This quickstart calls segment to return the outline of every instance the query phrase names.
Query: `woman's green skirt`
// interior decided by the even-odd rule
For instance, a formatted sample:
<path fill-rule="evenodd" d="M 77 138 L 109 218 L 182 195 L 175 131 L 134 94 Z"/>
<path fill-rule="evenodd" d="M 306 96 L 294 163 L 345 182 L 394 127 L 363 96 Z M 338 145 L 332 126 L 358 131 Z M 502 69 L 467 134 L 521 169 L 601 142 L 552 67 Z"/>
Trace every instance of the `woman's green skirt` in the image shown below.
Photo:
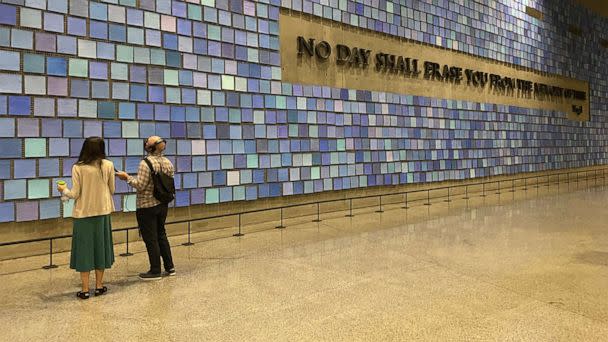
<path fill-rule="evenodd" d="M 113 243 L 111 229 L 111 220 L 110 215 L 99 216 L 73 219 L 73 231 L 71 255 L 70 268 L 74 269 L 79 272 L 87 272 L 96 269 L 100 270 L 110 268 L 114 262 Z"/>

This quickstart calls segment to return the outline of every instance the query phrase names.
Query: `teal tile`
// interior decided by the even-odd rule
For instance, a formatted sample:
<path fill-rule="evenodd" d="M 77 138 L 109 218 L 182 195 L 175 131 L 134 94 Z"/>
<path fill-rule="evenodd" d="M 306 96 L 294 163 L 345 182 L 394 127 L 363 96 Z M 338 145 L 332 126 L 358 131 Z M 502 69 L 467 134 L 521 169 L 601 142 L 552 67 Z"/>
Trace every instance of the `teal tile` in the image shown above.
<path fill-rule="evenodd" d="M 136 209 L 136 195 L 134 194 L 131 194 L 123 196 L 123 212 L 134 212 Z"/>
<path fill-rule="evenodd" d="M 123 122 L 122 123 L 122 137 L 125 138 L 138 138 L 139 136 L 139 125 L 137 122 L 129 121 L 125 121 Z"/>
<path fill-rule="evenodd" d="M 25 141 L 25 158 L 40 157 L 45 157 L 47 153 L 46 152 L 46 139 L 40 138 L 26 138 Z"/>
<path fill-rule="evenodd" d="M 49 198 L 49 179 L 33 179 L 28 181 L 28 199 L 34 199 Z"/>
<path fill-rule="evenodd" d="M 74 201 L 72 200 L 70 200 L 66 202 L 63 202 L 63 217 L 66 218 L 72 217 L 73 209 L 74 205 Z"/>
<path fill-rule="evenodd" d="M 233 200 L 237 201 L 240 200 L 244 200 L 246 199 L 245 192 L 245 187 L 243 186 L 238 186 L 233 188 Z"/>
<path fill-rule="evenodd" d="M 217 189 L 206 189 L 205 194 L 205 203 L 208 204 L 215 203 L 219 203 L 219 190 Z"/>
<path fill-rule="evenodd" d="M 116 107 L 114 102 L 100 102 L 99 101 L 97 110 L 98 110 L 97 114 L 98 118 L 111 119 L 117 118 L 116 117 Z"/>
<path fill-rule="evenodd" d="M 127 155 L 132 156 L 142 156 L 143 154 L 143 147 L 142 140 L 138 139 L 128 139 L 127 142 Z"/>
<path fill-rule="evenodd" d="M 30 73 L 45 73 L 45 60 L 44 56 L 40 55 L 32 54 L 24 54 L 23 63 L 23 71 Z"/>

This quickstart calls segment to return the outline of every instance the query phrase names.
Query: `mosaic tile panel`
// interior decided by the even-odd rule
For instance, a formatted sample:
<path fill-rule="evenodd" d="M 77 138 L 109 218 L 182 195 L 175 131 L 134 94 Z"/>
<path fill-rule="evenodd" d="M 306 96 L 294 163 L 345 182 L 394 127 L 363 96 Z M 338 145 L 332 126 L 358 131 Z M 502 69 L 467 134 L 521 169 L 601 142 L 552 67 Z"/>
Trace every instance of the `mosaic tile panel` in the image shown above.
<path fill-rule="evenodd" d="M 236 201 L 373 186 L 464 179 L 514 173 L 604 164 L 607 160 L 606 148 L 607 72 L 603 65 L 608 55 L 599 42 L 608 37 L 608 20 L 566 0 L 552 2 L 492 0 L 460 1 L 277 0 L 255 1 L 233 0 L 106 0 L 0 0 L 0 222 L 25 221 L 71 216 L 73 202 L 62 204 L 53 183 L 61 179 L 70 182 L 70 173 L 85 136 L 100 135 L 107 139 L 108 156 L 119 169 L 135 172 L 142 155 L 142 139 L 155 133 L 168 139 L 167 155 L 176 164 L 178 191 L 175 206 Z M 278 27 L 279 11 L 288 9 L 339 22 L 537 70 L 590 81 L 591 122 L 580 123 L 567 120 L 567 113 L 429 97 L 304 85 L 281 82 Z M 114 199 L 118 211 L 135 210 L 133 191 L 119 181 Z M 543 21 L 525 13 L 528 5 L 544 13 Z M 577 24 L 585 34 L 578 37 L 566 29 Z"/>

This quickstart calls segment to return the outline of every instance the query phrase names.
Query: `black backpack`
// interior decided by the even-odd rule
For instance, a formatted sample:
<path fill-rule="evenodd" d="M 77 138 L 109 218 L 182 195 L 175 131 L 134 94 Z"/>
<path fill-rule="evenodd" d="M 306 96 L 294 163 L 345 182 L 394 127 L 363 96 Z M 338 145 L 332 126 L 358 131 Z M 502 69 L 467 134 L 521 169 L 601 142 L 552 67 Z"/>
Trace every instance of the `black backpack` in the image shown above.
<path fill-rule="evenodd" d="M 161 171 L 157 172 L 154 169 L 150 161 L 146 157 L 144 160 L 147 164 L 150 169 L 151 173 L 151 177 L 154 186 L 153 195 L 157 200 L 164 204 L 167 204 L 174 200 L 175 196 L 175 189 L 174 178 L 168 175 Z"/>

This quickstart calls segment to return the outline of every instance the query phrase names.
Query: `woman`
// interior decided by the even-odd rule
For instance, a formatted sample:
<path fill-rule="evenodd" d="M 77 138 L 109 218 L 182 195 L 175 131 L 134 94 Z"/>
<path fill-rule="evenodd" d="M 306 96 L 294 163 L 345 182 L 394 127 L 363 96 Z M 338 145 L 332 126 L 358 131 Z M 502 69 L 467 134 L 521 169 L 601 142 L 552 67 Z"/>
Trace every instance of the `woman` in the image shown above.
<path fill-rule="evenodd" d="M 105 159 L 105 144 L 103 139 L 99 137 L 90 137 L 85 140 L 77 162 L 72 169 L 72 189 L 68 189 L 65 185 L 57 185 L 58 191 L 67 197 L 75 200 L 73 212 L 73 232 L 70 268 L 80 272 L 82 283 L 82 290 L 77 293 L 77 297 L 81 299 L 88 299 L 90 295 L 89 290 L 89 279 L 90 271 L 95 269 L 96 285 L 94 293 L 96 296 L 105 294 L 108 288 L 103 285 L 104 270 L 111 267 L 114 261 L 114 257 L 110 214 L 115 210 L 112 196 L 115 190 L 115 170 L 112 162 Z"/>

